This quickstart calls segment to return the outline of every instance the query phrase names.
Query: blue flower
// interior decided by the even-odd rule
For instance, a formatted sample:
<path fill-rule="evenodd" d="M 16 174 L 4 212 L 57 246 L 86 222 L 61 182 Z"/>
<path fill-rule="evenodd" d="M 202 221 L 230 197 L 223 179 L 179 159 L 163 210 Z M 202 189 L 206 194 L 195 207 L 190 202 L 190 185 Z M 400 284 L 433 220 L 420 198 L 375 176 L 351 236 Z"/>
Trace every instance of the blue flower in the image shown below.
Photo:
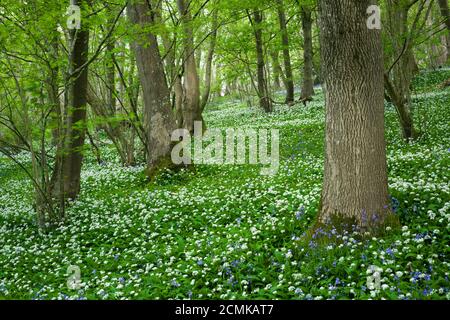
<path fill-rule="evenodd" d="M 240 260 L 235 260 L 231 262 L 232 267 L 236 267 L 240 264 Z"/>
<path fill-rule="evenodd" d="M 295 214 L 297 220 L 300 220 L 304 214 L 305 213 L 305 209 L 303 205 Z"/>
<path fill-rule="evenodd" d="M 392 249 L 390 248 L 389 247 L 386 251 L 386 253 L 392 257 L 394 256 L 394 253 Z"/>
<path fill-rule="evenodd" d="M 172 280 L 171 283 L 171 284 L 174 288 L 175 286 L 176 288 L 181 286 L 176 280 Z"/>

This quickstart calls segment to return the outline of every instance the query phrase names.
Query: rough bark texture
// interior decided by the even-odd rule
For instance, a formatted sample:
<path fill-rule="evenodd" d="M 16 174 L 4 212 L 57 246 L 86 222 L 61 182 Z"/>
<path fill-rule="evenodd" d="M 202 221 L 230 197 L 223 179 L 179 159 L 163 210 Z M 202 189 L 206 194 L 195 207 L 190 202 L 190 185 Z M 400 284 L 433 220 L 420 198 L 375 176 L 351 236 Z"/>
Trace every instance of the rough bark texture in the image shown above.
<path fill-rule="evenodd" d="M 218 16 L 218 11 L 216 9 L 213 13 L 212 33 L 210 40 L 210 44 L 205 64 L 206 64 L 204 90 L 201 101 L 201 111 L 203 112 L 209 100 L 210 96 L 211 89 L 212 69 L 212 65 L 214 57 L 215 49 L 217 41 Z"/>
<path fill-rule="evenodd" d="M 384 125 L 383 59 L 382 54 L 381 32 L 377 30 L 369 30 L 366 25 L 366 9 L 374 2 L 367 0 L 320 0 L 321 24 L 321 50 L 326 102 L 326 144 L 324 181 L 319 219 L 320 224 L 337 218 L 351 219 L 365 230 L 375 222 L 380 223 L 387 214 L 389 205 Z"/>
<path fill-rule="evenodd" d="M 88 81 L 88 67 L 81 68 L 88 60 L 88 52 L 89 32 L 83 24 L 81 30 L 72 30 L 70 33 L 71 41 L 74 41 L 73 50 L 70 55 L 70 69 L 73 74 L 68 94 L 69 101 L 66 113 L 67 117 L 65 123 L 66 129 L 61 131 L 64 136 L 64 141 L 58 145 L 57 157 L 52 181 L 52 192 L 55 197 L 67 199 L 75 199 L 80 191 L 80 178 L 83 156 L 83 149 L 86 132 L 85 124 L 86 120 L 87 89 Z M 76 1 L 73 3 L 81 6 L 83 1 Z"/>
<path fill-rule="evenodd" d="M 186 4 L 186 0 L 177 0 L 178 9 L 180 14 L 184 32 L 183 36 L 184 50 L 184 86 L 183 109 L 183 127 L 191 132 L 194 132 L 194 122 L 199 121 L 203 122 L 201 106 L 200 105 L 200 84 L 196 61 L 195 57 L 194 38 L 192 26 L 192 19 L 190 9 Z"/>
<path fill-rule="evenodd" d="M 448 0 L 438 0 L 439 5 L 442 17 L 443 17 L 447 30 L 448 33 L 446 37 L 447 57 L 447 63 L 450 63 L 450 12 L 449 7 Z"/>
<path fill-rule="evenodd" d="M 49 102 L 51 106 L 52 110 L 51 118 L 52 130 L 52 144 L 56 146 L 58 143 L 58 139 L 60 139 L 59 125 L 61 120 L 61 105 L 59 97 L 59 67 L 56 63 L 55 65 L 49 65 L 49 73 L 46 84 L 46 89 L 48 94 Z M 50 52 L 50 56 L 53 61 L 55 61 L 58 59 L 59 51 L 59 41 L 57 29 L 55 25 L 55 33 L 56 35 L 52 37 L 51 41 Z"/>
<path fill-rule="evenodd" d="M 275 91 L 277 91 L 281 89 L 281 81 L 284 77 L 282 68 L 281 68 L 278 55 L 278 51 L 274 50 L 270 52 L 270 53 L 272 61 L 272 70 L 274 81 L 274 87 Z"/>
<path fill-rule="evenodd" d="M 286 100 L 285 102 L 288 104 L 294 104 L 294 87 L 293 74 L 292 70 L 290 53 L 289 48 L 289 37 L 287 27 L 287 21 L 284 7 L 283 0 L 277 0 L 277 8 L 278 14 L 281 33 L 282 42 L 283 50 L 283 56 L 285 72 Z"/>
<path fill-rule="evenodd" d="M 148 174 L 151 178 L 158 169 L 169 164 L 171 149 L 171 135 L 176 126 L 171 107 L 170 96 L 170 92 L 166 80 L 163 63 L 159 50 L 156 36 L 149 32 L 146 33 L 137 39 L 133 46 L 136 55 L 139 77 L 141 82 L 144 102 L 144 125 L 147 135 L 148 152 L 147 157 Z M 148 26 L 154 24 L 152 8 L 155 8 L 153 1 L 147 1 L 147 3 L 138 3 L 128 4 L 128 14 L 131 22 L 142 27 Z"/>
<path fill-rule="evenodd" d="M 389 84 L 385 81 L 386 90 L 397 110 L 402 131 L 403 137 L 408 140 L 417 138 L 419 134 L 414 125 L 411 110 L 411 86 L 412 80 L 417 70 L 417 65 L 413 53 L 412 44 L 409 38 L 408 21 L 408 12 L 410 7 L 401 2 L 394 0 L 388 0 L 388 25 L 393 41 L 393 54 L 388 64 L 395 63 L 392 72 L 392 79 L 389 79 L 391 83 L 389 89 Z"/>
<path fill-rule="evenodd" d="M 302 29 L 304 40 L 303 56 L 304 60 L 303 69 L 303 79 L 301 93 L 301 98 L 303 101 L 310 100 L 314 94 L 313 64 L 313 51 L 312 28 L 312 16 L 311 9 L 306 7 L 302 7 L 301 10 L 302 25 Z"/>
<path fill-rule="evenodd" d="M 263 20 L 262 12 L 257 10 L 253 11 L 253 25 L 255 37 L 256 44 L 257 62 L 257 80 L 258 94 L 260 103 L 260 107 L 267 112 L 272 112 L 273 105 L 268 91 L 266 75 L 265 68 L 265 64 L 263 42 L 261 24 Z"/>

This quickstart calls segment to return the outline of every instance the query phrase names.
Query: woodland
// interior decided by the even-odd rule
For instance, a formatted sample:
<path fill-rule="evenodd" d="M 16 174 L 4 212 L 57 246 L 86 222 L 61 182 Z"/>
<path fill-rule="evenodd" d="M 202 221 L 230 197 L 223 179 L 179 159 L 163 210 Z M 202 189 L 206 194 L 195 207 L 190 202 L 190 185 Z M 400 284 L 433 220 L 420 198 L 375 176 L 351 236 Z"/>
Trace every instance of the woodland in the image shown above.
<path fill-rule="evenodd" d="M 0 0 L 0 300 L 152 300 L 167 299 L 274 300 L 450 300 L 450 135 L 450 12 L 447 0 L 22 0 Z M 245 134 L 239 145 L 239 133 Z"/>

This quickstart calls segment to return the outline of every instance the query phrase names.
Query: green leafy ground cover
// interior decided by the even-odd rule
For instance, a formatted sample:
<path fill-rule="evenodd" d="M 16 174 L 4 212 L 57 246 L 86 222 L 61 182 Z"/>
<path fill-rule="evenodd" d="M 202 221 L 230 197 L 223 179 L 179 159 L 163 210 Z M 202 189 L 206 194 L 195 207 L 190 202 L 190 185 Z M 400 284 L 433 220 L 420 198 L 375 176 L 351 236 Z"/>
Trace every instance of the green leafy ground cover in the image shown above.
<path fill-rule="evenodd" d="M 395 110 L 387 104 L 387 130 L 390 191 L 394 209 L 402 224 L 402 230 L 392 230 L 385 237 L 361 240 L 356 232 L 332 235 L 335 240 L 321 246 L 314 238 L 306 244 L 301 237 L 313 225 L 320 197 L 323 163 L 324 109 L 323 95 L 320 91 L 312 104 L 292 107 L 281 106 L 269 116 L 235 101 L 227 100 L 215 105 L 206 114 L 207 126 L 217 128 L 276 128 L 281 130 L 281 168 L 276 176 L 260 176 L 258 166 L 199 166 L 192 170 L 163 173 L 154 184 L 146 184 L 142 167 L 121 168 L 111 148 L 102 150 L 107 165 L 97 165 L 89 155 L 82 174 L 82 195 L 69 209 L 67 223 L 48 233 L 42 233 L 37 230 L 34 219 L 31 183 L 15 164 L 0 157 L 0 299 L 317 299 L 450 299 L 450 253 L 449 140 L 450 92 L 436 87 L 450 72 L 445 71 L 424 73 L 415 82 L 415 116 L 419 128 L 426 131 L 419 141 L 405 145 L 400 136 Z M 80 266 L 83 288 L 76 290 L 67 289 L 67 268 L 71 265 Z M 367 278 L 374 272 L 380 272 L 381 288 L 367 288 Z M 29 159 L 23 154 L 20 158 L 25 164 Z"/>

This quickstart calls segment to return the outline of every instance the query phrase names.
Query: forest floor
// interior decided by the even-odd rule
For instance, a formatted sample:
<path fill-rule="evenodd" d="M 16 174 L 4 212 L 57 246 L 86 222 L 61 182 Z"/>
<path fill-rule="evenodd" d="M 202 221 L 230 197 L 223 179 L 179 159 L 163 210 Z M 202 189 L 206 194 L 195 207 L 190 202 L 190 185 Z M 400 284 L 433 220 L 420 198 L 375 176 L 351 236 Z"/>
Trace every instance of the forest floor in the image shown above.
<path fill-rule="evenodd" d="M 387 105 L 387 126 L 389 183 L 394 209 L 404 227 L 381 238 L 360 240 L 354 233 L 336 235 L 337 241 L 322 245 L 313 240 L 305 244 L 301 237 L 314 222 L 320 196 L 323 169 L 324 107 L 323 93 L 318 91 L 314 103 L 292 107 L 280 106 L 269 116 L 230 99 L 214 103 L 205 114 L 209 128 L 275 128 L 281 131 L 280 145 L 281 163 L 278 175 L 261 177 L 259 166 L 198 166 L 193 170 L 163 173 L 153 184 L 146 183 L 142 167 L 121 168 L 112 148 L 102 147 L 105 165 L 98 165 L 92 155 L 87 156 L 82 175 L 82 194 L 69 209 L 67 223 L 48 233 L 40 233 L 36 227 L 32 204 L 32 185 L 16 165 L 0 157 L 0 299 L 243 299 L 450 299 L 450 199 L 449 195 L 450 135 L 450 89 L 438 89 L 438 84 L 450 77 L 450 70 L 436 72 L 425 72 L 415 80 L 414 111 L 418 127 L 426 132 L 418 142 L 407 144 L 401 140 L 395 109 Z M 71 264 L 80 267 L 82 287 L 75 291 L 67 287 L 68 269 Z M 379 274 L 380 286 L 370 287 L 370 277 L 376 280 Z M 20 155 L 23 162 L 29 161 L 26 155 Z"/>

